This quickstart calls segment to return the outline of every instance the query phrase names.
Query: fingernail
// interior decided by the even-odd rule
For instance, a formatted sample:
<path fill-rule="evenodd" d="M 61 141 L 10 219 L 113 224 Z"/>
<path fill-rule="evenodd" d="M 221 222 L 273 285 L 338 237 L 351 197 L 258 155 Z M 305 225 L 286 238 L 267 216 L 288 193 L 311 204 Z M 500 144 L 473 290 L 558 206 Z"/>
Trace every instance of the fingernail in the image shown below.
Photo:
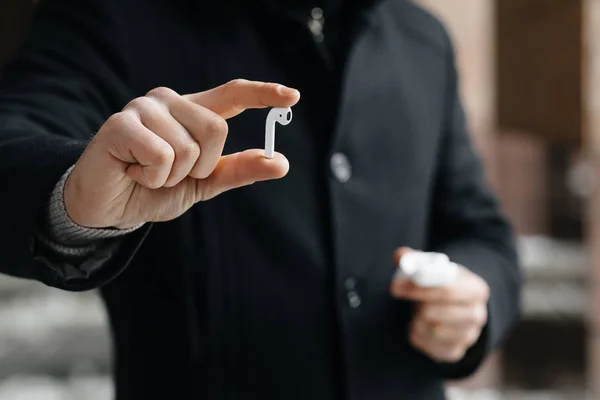
<path fill-rule="evenodd" d="M 279 84 L 278 91 L 281 95 L 288 96 L 292 96 L 298 93 L 299 92 L 295 89 L 289 88 L 285 86 Z"/>

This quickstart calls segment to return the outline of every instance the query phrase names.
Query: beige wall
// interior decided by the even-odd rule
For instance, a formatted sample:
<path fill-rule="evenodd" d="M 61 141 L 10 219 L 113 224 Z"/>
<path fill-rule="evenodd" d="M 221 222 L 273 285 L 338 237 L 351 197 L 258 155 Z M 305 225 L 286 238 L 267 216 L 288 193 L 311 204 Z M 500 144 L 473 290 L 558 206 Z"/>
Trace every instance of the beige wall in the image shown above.
<path fill-rule="evenodd" d="M 597 155 L 600 154 L 600 1 L 596 0 L 586 0 L 584 13 L 585 19 L 585 49 L 587 61 L 584 78 L 585 82 L 584 88 L 586 101 L 586 143 L 594 150 Z"/>
<path fill-rule="evenodd" d="M 592 386 L 594 398 L 600 398 L 600 381 L 598 377 L 600 373 L 600 244 L 600 187 L 598 180 L 600 176 L 600 0 L 586 0 L 584 9 L 586 18 L 585 33 L 585 50 L 587 64 L 585 68 L 585 93 L 586 105 L 585 136 L 584 140 L 595 167 L 596 179 L 596 188 L 589 207 L 589 232 L 590 237 L 589 244 L 592 250 L 594 263 L 593 284 L 594 288 L 590 319 L 592 323 L 590 342 L 591 355 L 589 359 L 590 365 L 588 379 Z"/>

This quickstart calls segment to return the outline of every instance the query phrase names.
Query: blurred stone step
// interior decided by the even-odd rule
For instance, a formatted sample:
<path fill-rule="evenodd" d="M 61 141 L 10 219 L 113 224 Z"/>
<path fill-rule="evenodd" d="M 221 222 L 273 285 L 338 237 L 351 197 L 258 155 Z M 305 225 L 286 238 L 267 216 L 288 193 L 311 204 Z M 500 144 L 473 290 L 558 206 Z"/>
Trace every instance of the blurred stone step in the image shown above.
<path fill-rule="evenodd" d="M 0 382 L 0 400 L 105 400 L 109 400 L 113 398 L 113 388 L 110 378 L 103 376 L 76 377 L 66 380 L 59 380 L 44 376 L 16 376 Z"/>
<path fill-rule="evenodd" d="M 0 400 L 111 400 L 113 393 L 113 387 L 110 378 L 105 376 L 79 376 L 70 378 L 66 380 L 60 380 L 44 376 L 17 376 L 0 382 Z M 476 390 L 452 389 L 448 391 L 448 400 L 582 400 L 586 399 L 584 392 L 580 391 L 559 392 L 547 391 L 533 392 L 517 391 Z"/>
<path fill-rule="evenodd" d="M 517 241 L 517 249 L 520 261 L 523 266 L 526 278 L 529 280 L 565 280 L 565 279 L 584 282 L 588 279 L 591 263 L 591 258 L 589 250 L 584 243 L 560 240 L 543 236 L 520 236 Z"/>
<path fill-rule="evenodd" d="M 97 295 L 68 293 L 49 288 L 45 293 L 40 292 L 30 297 L 19 296 L 9 301 L 3 301 L 0 312 L 0 378 L 15 374 L 41 374 L 66 375 L 79 370 L 105 372 L 110 370 L 111 349 L 105 311 L 102 303 Z"/>
<path fill-rule="evenodd" d="M 68 376 L 73 370 L 106 373 L 110 370 L 110 339 L 104 307 L 96 292 L 70 293 L 51 288 L 39 283 L 0 275 L 0 378 L 15 374 L 47 374 Z M 519 242 L 519 255 L 525 267 L 527 279 L 524 298 L 525 314 L 530 318 L 555 318 L 559 316 L 582 317 L 589 313 L 586 306 L 588 294 L 585 285 L 590 256 L 582 244 L 562 242 L 543 237 L 520 237 Z"/>
<path fill-rule="evenodd" d="M 533 391 L 511 390 L 500 390 L 486 389 L 472 390 L 457 388 L 452 388 L 447 390 L 448 400 L 580 400 L 591 399 L 583 389 L 579 389 L 559 391 Z"/>
<path fill-rule="evenodd" d="M 539 320 L 552 320 L 570 318 L 585 320 L 591 316 L 590 307 L 589 288 L 591 265 L 590 251 L 584 243 L 565 241 L 542 236 L 523 236 L 518 238 L 517 244 L 518 254 L 524 270 L 525 282 L 523 297 L 523 309 L 525 318 Z"/>

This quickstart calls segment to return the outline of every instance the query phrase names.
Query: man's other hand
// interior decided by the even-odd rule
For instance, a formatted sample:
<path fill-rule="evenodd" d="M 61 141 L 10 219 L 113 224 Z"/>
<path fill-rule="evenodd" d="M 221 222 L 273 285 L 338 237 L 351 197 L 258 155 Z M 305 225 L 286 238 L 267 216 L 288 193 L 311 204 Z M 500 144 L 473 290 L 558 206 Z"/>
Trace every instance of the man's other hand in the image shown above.
<path fill-rule="evenodd" d="M 413 301 L 417 307 L 410 329 L 409 339 L 411 344 L 437 362 L 444 363 L 451 363 L 460 361 L 466 353 L 478 340 L 487 321 L 487 304 L 489 296 L 489 287 L 483 279 L 463 266 L 459 266 L 460 271 L 456 280 L 450 285 L 445 287 L 425 288 L 418 287 L 407 279 L 393 279 L 391 286 L 391 293 L 395 298 Z M 396 251 L 394 258 L 397 266 L 401 256 L 412 250 L 403 248 Z"/>

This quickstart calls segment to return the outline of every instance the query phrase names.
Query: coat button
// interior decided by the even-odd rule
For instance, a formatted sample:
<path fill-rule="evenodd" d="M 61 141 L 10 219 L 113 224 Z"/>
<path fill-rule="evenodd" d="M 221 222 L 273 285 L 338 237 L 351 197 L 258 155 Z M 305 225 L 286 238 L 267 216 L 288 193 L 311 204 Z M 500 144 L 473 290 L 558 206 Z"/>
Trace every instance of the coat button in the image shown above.
<path fill-rule="evenodd" d="M 344 154 L 340 153 L 334 153 L 331 158 L 330 163 L 331 169 L 334 176 L 339 182 L 344 183 L 348 181 L 351 177 L 352 173 L 351 165 L 348 159 Z"/>
<path fill-rule="evenodd" d="M 348 292 L 348 303 L 350 307 L 355 309 L 361 306 L 361 301 L 360 297 L 357 292 L 353 291 L 349 291 L 351 292 Z"/>
<path fill-rule="evenodd" d="M 308 22 L 308 27 L 314 37 L 316 42 L 320 43 L 324 41 L 323 28 L 325 20 L 323 14 L 323 9 L 316 7 L 311 10 L 311 17 Z"/>

